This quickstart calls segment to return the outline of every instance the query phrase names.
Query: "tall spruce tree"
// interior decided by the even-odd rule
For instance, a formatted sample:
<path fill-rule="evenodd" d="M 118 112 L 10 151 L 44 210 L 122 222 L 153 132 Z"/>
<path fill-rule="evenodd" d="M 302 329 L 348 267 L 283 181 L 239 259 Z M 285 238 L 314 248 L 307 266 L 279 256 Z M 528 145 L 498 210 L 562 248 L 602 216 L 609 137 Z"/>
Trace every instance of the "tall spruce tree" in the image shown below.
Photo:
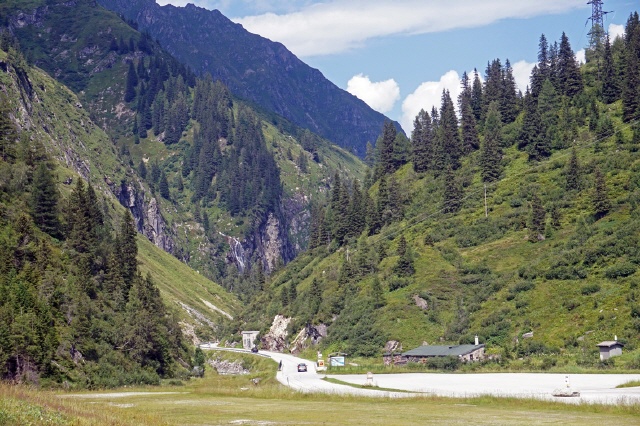
<path fill-rule="evenodd" d="M 443 176 L 444 182 L 443 201 L 442 210 L 446 213 L 456 213 L 461 207 L 463 194 L 461 185 L 454 173 L 452 166 L 448 165 Z"/>
<path fill-rule="evenodd" d="M 129 62 L 128 73 L 127 71 L 126 79 L 124 97 L 124 102 L 130 102 L 135 99 L 136 93 L 135 87 L 137 86 L 138 80 L 134 66 L 132 62 Z"/>
<path fill-rule="evenodd" d="M 33 219 L 35 224 L 44 232 L 56 238 L 60 236 L 60 225 L 58 219 L 58 191 L 52 174 L 45 162 L 41 162 L 37 167 L 33 176 L 30 205 Z"/>
<path fill-rule="evenodd" d="M 474 69 L 474 77 L 472 85 L 471 105 L 476 122 L 480 121 L 482 117 L 483 99 L 483 90 L 482 83 L 479 76 L 477 69 Z"/>
<path fill-rule="evenodd" d="M 608 189 L 604 175 L 597 165 L 594 172 L 594 191 L 593 189 L 592 199 L 594 214 L 597 219 L 604 217 L 611 209 L 611 203 L 608 197 Z"/>
<path fill-rule="evenodd" d="M 397 254 L 399 258 L 394 268 L 394 272 L 398 275 L 402 277 L 409 277 L 415 273 L 415 269 L 413 264 L 413 260 L 404 235 L 401 235 L 399 241 L 398 240 Z"/>
<path fill-rule="evenodd" d="M 378 141 L 377 149 L 378 155 L 378 159 L 377 174 L 379 178 L 382 175 L 387 175 L 392 173 L 398 168 L 397 159 L 395 153 L 395 143 L 397 132 L 394 124 L 390 121 L 385 121 L 383 128 L 383 132 L 381 137 Z"/>
<path fill-rule="evenodd" d="M 578 63 L 569 42 L 568 38 L 563 31 L 561 38 L 558 54 L 558 68 L 557 72 L 559 85 L 561 93 L 567 96 L 572 97 L 581 92 L 583 88 L 583 84 Z"/>
<path fill-rule="evenodd" d="M 480 145 L 476 124 L 477 124 L 473 111 L 472 104 L 472 88 L 469 77 L 465 71 L 461 80 L 462 90 L 458 98 L 458 103 L 460 114 L 462 145 L 462 149 L 464 153 L 469 153 L 478 149 Z"/>
<path fill-rule="evenodd" d="M 513 74 L 513 70 L 509 59 L 506 59 L 503 71 L 502 90 L 502 97 L 500 105 L 500 111 L 502 119 L 502 122 L 507 124 L 512 122 L 516 119 L 518 112 L 517 85 Z"/>
<path fill-rule="evenodd" d="M 501 115 L 498 109 L 497 103 L 493 102 L 489 107 L 485 121 L 485 125 L 484 138 L 481 149 L 480 164 L 483 172 L 481 172 L 483 181 L 488 182 L 494 181 L 499 178 L 501 170 L 501 162 L 502 126 Z"/>
<path fill-rule="evenodd" d="M 625 39 L 624 60 L 625 64 L 624 71 L 624 76 L 622 92 L 623 121 L 628 122 L 634 120 L 640 117 L 640 19 L 638 13 L 634 12 L 628 19 L 625 29 Z"/>
<path fill-rule="evenodd" d="M 130 288 L 137 273 L 137 255 L 136 230 L 133 217 L 127 209 L 121 217 L 121 221 L 120 230 L 118 234 L 118 240 L 119 244 L 118 251 L 122 263 L 121 268 L 122 273 L 121 274 L 126 286 Z"/>
<path fill-rule="evenodd" d="M 566 170 L 566 182 L 565 186 L 567 190 L 579 190 L 580 188 L 581 177 L 580 176 L 580 165 L 578 160 L 577 151 L 574 145 L 571 150 L 571 154 Z"/>
<path fill-rule="evenodd" d="M 610 104 L 616 101 L 620 97 L 620 93 L 613 54 L 612 53 L 608 34 L 605 39 L 604 48 L 602 79 L 602 99 L 606 104 Z"/>
<path fill-rule="evenodd" d="M 462 155 L 462 146 L 458 129 L 458 120 L 455 111 L 454 105 L 448 90 L 444 90 L 442 96 L 442 102 L 440 114 L 440 121 L 438 126 L 440 142 L 438 148 L 442 150 L 440 154 L 444 160 L 444 167 L 449 164 L 454 170 L 460 167 L 460 159 Z"/>
<path fill-rule="evenodd" d="M 0 93 L 0 158 L 6 161 L 15 157 L 15 143 L 18 138 L 16 127 L 10 117 L 10 112 L 9 103 L 4 93 Z"/>
<path fill-rule="evenodd" d="M 428 171 L 431 168 L 433 143 L 432 142 L 432 125 L 430 115 L 422 108 L 414 120 L 414 127 L 411 138 L 412 146 L 412 155 L 413 167 L 416 172 L 421 173 Z"/>
<path fill-rule="evenodd" d="M 161 176 L 159 182 L 159 192 L 162 197 L 166 199 L 170 199 L 170 193 L 168 181 L 165 173 L 163 172 L 162 171 Z"/>
<path fill-rule="evenodd" d="M 526 93 L 524 101 L 524 113 L 523 122 L 518 145 L 520 149 L 525 149 L 529 155 L 529 161 L 539 161 L 551 155 L 551 144 L 547 137 L 545 128 L 541 119 L 537 106 L 537 103 L 532 94 Z"/>
<path fill-rule="evenodd" d="M 529 227 L 530 235 L 530 241 L 534 242 L 543 240 L 545 231 L 546 223 L 546 210 L 545 210 L 541 200 L 537 194 L 538 193 L 534 193 L 530 203 L 531 207 L 530 208 L 531 210 Z"/>

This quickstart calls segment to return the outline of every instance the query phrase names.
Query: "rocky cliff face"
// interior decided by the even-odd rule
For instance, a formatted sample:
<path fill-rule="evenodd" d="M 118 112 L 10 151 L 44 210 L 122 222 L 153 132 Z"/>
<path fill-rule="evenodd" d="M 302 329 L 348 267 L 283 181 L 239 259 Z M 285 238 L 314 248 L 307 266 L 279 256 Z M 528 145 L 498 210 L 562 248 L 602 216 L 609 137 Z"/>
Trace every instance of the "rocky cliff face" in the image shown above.
<path fill-rule="evenodd" d="M 232 22 L 216 10 L 211 11 L 189 4 L 184 7 L 160 6 L 153 0 L 99 0 L 100 4 L 136 22 L 141 30 L 147 31 L 178 59 L 199 73 L 209 73 L 216 79 L 220 79 L 238 96 L 251 101 L 358 154 L 364 156 L 367 142 L 374 142 L 380 133 L 386 117 L 372 109 L 361 100 L 336 86 L 324 77 L 320 71 L 305 64 L 282 45 L 247 31 L 240 25 Z"/>
<path fill-rule="evenodd" d="M 268 274 L 275 268 L 279 262 L 287 263 L 293 259 L 297 253 L 296 249 L 292 246 L 287 230 L 286 218 L 281 219 L 275 213 L 269 213 L 260 222 L 256 227 L 254 232 L 249 234 L 242 240 L 222 234 L 229 245 L 230 249 L 227 255 L 227 260 L 234 263 L 241 273 L 254 265 L 251 265 L 252 260 L 256 260 L 260 262 L 263 269 Z"/>
<path fill-rule="evenodd" d="M 126 183 L 123 182 L 119 187 L 112 188 L 115 194 L 121 204 L 130 210 L 134 218 L 138 232 L 146 236 L 153 244 L 167 252 L 173 254 L 175 245 L 173 239 L 167 231 L 165 221 L 161 213 L 156 198 L 146 196 L 147 192 L 140 184 Z"/>

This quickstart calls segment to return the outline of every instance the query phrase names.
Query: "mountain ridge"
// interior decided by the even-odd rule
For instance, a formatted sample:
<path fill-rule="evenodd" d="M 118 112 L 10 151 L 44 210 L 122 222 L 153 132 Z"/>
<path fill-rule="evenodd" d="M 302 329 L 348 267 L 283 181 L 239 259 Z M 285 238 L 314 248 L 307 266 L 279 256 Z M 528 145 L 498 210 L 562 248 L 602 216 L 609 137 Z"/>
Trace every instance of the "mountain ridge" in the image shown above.
<path fill-rule="evenodd" d="M 101 5 L 137 23 L 141 31 L 147 31 L 155 38 L 173 55 L 199 74 L 210 72 L 214 79 L 220 79 L 239 97 L 258 104 L 352 151 L 362 158 L 365 154 L 367 142 L 374 144 L 387 117 L 371 108 L 363 101 L 338 87 L 324 77 L 320 71 L 305 64 L 283 45 L 247 31 L 239 24 L 234 23 L 217 10 L 212 11 L 190 4 L 184 7 L 160 6 L 152 0 L 98 0 Z"/>

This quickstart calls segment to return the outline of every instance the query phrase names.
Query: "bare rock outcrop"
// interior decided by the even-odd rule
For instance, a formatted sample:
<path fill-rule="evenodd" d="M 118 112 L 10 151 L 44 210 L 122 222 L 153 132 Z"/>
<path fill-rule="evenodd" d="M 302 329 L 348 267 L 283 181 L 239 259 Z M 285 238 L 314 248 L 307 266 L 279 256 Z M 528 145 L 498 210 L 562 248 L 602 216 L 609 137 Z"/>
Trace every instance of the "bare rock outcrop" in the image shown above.
<path fill-rule="evenodd" d="M 287 329 L 291 319 L 280 315 L 276 315 L 270 328 L 269 332 L 264 335 L 261 339 L 261 347 L 265 350 L 278 352 L 282 352 L 287 348 L 286 341 L 288 334 Z"/>
<path fill-rule="evenodd" d="M 290 348 L 291 354 L 297 354 L 311 345 L 317 345 L 321 340 L 327 336 L 327 325 L 323 324 L 315 325 L 307 324 L 298 334 L 291 344 Z"/>

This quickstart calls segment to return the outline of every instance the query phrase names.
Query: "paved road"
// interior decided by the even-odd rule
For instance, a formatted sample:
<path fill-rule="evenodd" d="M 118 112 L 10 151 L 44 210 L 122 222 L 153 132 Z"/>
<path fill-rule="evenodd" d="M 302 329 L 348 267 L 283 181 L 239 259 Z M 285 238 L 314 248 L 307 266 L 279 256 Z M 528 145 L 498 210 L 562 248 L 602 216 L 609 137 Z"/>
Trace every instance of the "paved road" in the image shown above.
<path fill-rule="evenodd" d="M 451 374 L 429 373 L 380 374 L 374 375 L 374 385 L 384 388 L 403 390 L 408 392 L 392 392 L 353 388 L 349 386 L 330 383 L 323 380 L 324 373 L 318 374 L 315 369 L 315 363 L 288 354 L 260 351 L 259 355 L 271 357 L 276 363 L 283 362 L 283 371 L 277 372 L 277 379 L 283 384 L 301 392 L 338 393 L 338 394 L 386 397 L 407 397 L 425 394 L 452 397 L 466 397 L 484 395 L 533 398 L 573 403 L 640 404 L 640 387 L 615 389 L 617 385 L 633 380 L 640 380 L 640 374 L 572 374 L 512 373 Z M 332 375 L 326 376 L 357 385 L 366 383 L 366 375 L 362 375 Z M 557 389 L 567 389 L 567 380 L 571 391 L 580 391 L 580 397 L 564 398 L 553 397 L 552 393 Z M 308 368 L 307 373 L 297 373 L 298 363 L 306 363 Z M 239 352 L 251 352 L 235 349 Z"/>

